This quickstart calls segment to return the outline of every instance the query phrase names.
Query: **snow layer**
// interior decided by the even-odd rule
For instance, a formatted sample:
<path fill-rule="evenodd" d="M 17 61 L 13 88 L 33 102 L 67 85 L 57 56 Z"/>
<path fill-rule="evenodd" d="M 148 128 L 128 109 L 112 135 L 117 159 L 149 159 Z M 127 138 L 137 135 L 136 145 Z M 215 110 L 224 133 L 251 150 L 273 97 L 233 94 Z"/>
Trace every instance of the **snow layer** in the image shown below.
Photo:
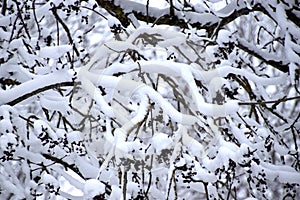
<path fill-rule="evenodd" d="M 105 191 L 105 185 L 98 180 L 94 179 L 90 179 L 88 180 L 87 180 L 84 186 L 83 193 L 84 191 L 84 199 L 91 199 L 96 196 L 104 193 Z"/>
<path fill-rule="evenodd" d="M 40 50 L 39 56 L 43 58 L 48 58 L 57 59 L 61 57 L 66 53 L 71 50 L 72 50 L 72 46 L 70 45 L 62 45 L 58 46 L 54 46 L 44 47 Z"/>
<path fill-rule="evenodd" d="M 1 97 L 0 101 L 0 105 L 9 103 L 10 102 L 26 94 L 29 94 L 36 90 L 40 89 L 53 84 L 69 81 L 72 81 L 72 76 L 67 72 L 56 72 L 49 74 L 40 76 L 32 80 L 23 83 L 11 89 L 3 91 L 0 91 L 0 95 Z"/>

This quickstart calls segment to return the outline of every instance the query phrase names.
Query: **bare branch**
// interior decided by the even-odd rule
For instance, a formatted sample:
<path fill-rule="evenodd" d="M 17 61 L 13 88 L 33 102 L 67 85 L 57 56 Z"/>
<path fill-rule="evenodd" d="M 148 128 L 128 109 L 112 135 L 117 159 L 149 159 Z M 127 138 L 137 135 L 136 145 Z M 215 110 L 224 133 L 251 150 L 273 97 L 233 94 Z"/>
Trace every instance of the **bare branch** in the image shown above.
<path fill-rule="evenodd" d="M 65 167 L 66 169 L 70 169 L 77 174 L 82 178 L 84 178 L 84 177 L 79 170 L 74 164 L 72 165 L 71 165 L 68 163 L 59 158 L 53 156 L 48 154 L 43 153 L 42 155 L 47 159 L 48 159 L 55 162 L 56 163 L 58 163 Z"/>
<path fill-rule="evenodd" d="M 2 6 L 1 13 L 4 17 L 5 15 L 6 11 L 7 7 L 6 9 L 7 5 L 7 0 L 2 0 Z"/>
<path fill-rule="evenodd" d="M 294 97 L 284 98 L 276 100 L 266 101 L 249 102 L 240 102 L 237 104 L 242 105 L 262 105 L 274 103 L 278 103 L 277 104 L 281 102 L 284 102 L 297 99 L 300 99 L 300 96 L 296 96 Z"/>
<path fill-rule="evenodd" d="M 60 23 L 67 34 L 70 44 L 73 44 L 73 48 L 76 53 L 77 56 L 79 56 L 79 52 L 77 48 L 75 47 L 72 36 L 71 35 L 70 31 L 68 27 L 63 21 L 57 13 L 57 8 L 54 3 L 51 3 L 52 7 L 51 9 L 50 9 L 58 22 Z"/>
<path fill-rule="evenodd" d="M 263 56 L 261 55 L 256 51 L 253 51 L 255 50 L 248 48 L 250 47 L 245 45 L 240 41 L 238 41 L 238 45 L 237 45 L 239 48 L 253 56 L 254 56 L 262 61 L 267 64 L 285 73 L 289 72 L 289 68 L 288 64 L 285 64 L 281 61 L 269 60 Z"/>

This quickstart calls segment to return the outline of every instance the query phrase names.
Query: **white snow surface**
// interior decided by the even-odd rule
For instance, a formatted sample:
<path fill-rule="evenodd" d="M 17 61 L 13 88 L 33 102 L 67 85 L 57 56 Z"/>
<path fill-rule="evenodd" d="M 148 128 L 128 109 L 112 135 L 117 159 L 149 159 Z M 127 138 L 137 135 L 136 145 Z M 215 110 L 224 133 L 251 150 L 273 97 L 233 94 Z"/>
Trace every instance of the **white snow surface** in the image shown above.
<path fill-rule="evenodd" d="M 43 58 L 48 58 L 57 59 L 61 57 L 66 53 L 71 50 L 72 50 L 72 46 L 70 45 L 62 45 L 58 46 L 54 46 L 44 47 L 40 50 L 39 56 Z"/>
<path fill-rule="evenodd" d="M 10 102 L 26 94 L 31 93 L 36 90 L 50 85 L 67 81 L 72 81 L 72 77 L 69 73 L 65 71 L 66 72 L 54 72 L 50 74 L 39 76 L 29 81 L 25 82 L 20 85 L 14 87 L 14 88 L 7 90 L 1 91 L 0 89 L 0 94 L 1 98 L 0 101 L 0 105 L 9 103 Z"/>
<path fill-rule="evenodd" d="M 170 147 L 173 142 L 174 141 L 170 138 L 169 138 L 167 134 L 163 133 L 154 133 L 156 134 L 152 137 L 151 141 L 152 141 L 151 143 L 156 150 L 158 152 L 164 149 L 166 149 Z"/>
<path fill-rule="evenodd" d="M 8 133 L 6 134 L 1 136 L 0 139 L 0 149 L 1 147 L 4 151 L 8 146 L 8 144 L 12 144 L 13 145 L 17 144 L 16 135 L 12 133 Z"/>
<path fill-rule="evenodd" d="M 94 179 L 90 179 L 85 182 L 85 183 L 83 191 L 84 193 L 84 199 L 88 200 L 93 198 L 93 197 L 104 193 L 105 191 L 105 185 L 98 180 Z"/>

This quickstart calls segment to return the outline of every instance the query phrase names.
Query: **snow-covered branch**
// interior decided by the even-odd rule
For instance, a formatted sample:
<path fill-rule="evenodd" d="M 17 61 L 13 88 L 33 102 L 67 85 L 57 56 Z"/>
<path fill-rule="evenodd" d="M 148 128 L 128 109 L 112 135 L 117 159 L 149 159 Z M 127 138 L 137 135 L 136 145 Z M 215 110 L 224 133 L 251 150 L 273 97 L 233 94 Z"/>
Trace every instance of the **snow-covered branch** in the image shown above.
<path fill-rule="evenodd" d="M 7 104 L 12 106 L 17 104 L 21 102 L 42 92 L 52 89 L 58 89 L 65 86 L 75 86 L 75 82 L 73 81 L 72 80 L 72 76 L 68 73 L 53 73 L 48 75 L 47 75 L 35 78 L 35 79 L 26 82 L 14 87 L 14 88 L 3 91 L 0 91 L 1 98 L 0 102 L 0 106 L 1 105 Z"/>
<path fill-rule="evenodd" d="M 75 0 L 35 1 L 0 1 L 0 166 L 0 199 L 193 199 L 299 199 L 300 143 L 300 120 L 299 19 L 299 2 L 283 0 L 258 1 L 243 0 L 223 1 L 215 0 L 191 1 L 173 0 L 165 1 L 149 0 L 79 1 Z"/>

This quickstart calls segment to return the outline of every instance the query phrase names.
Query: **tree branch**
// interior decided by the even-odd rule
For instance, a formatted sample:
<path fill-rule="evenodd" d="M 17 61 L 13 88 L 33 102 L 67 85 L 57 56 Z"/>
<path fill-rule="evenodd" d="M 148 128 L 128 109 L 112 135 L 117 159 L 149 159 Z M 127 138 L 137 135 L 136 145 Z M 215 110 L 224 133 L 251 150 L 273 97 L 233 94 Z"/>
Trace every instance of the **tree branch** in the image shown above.
<path fill-rule="evenodd" d="M 237 47 L 241 49 L 251 55 L 259 59 L 265 63 L 285 73 L 289 72 L 289 68 L 288 64 L 283 64 L 283 62 L 281 61 L 277 61 L 265 58 L 257 52 L 252 49 L 248 48 L 250 47 L 245 45 L 240 41 L 238 41 Z"/>
<path fill-rule="evenodd" d="M 145 10 L 149 12 L 144 13 L 134 10 L 124 11 L 121 5 L 115 5 L 113 2 L 105 0 L 96 0 L 97 4 L 101 7 L 105 9 L 111 14 L 116 17 L 117 17 L 124 27 L 129 26 L 130 22 L 129 17 L 128 19 L 128 14 L 133 13 L 137 19 L 145 22 L 159 24 L 165 24 L 173 26 L 177 26 L 184 29 L 188 28 L 188 19 L 183 17 L 183 18 L 176 15 L 176 13 L 169 13 L 162 16 L 150 16 L 150 12 L 149 8 Z M 250 12 L 259 11 L 266 13 L 260 4 L 256 4 L 250 9 L 246 7 L 238 9 L 233 11 L 233 13 L 228 16 L 223 18 L 219 18 L 218 22 L 206 23 L 202 23 L 200 18 L 198 22 L 189 23 L 190 26 L 197 29 L 206 29 L 210 37 L 214 33 L 216 28 L 224 26 L 241 16 L 249 14 Z M 184 13 L 193 12 L 191 11 L 181 11 Z M 170 3 L 170 7 L 172 6 Z"/>
<path fill-rule="evenodd" d="M 66 33 L 70 43 L 71 44 L 73 45 L 73 48 L 77 56 L 79 56 L 79 52 L 75 45 L 74 44 L 73 39 L 71 35 L 70 31 L 68 27 L 63 21 L 57 13 L 57 8 L 53 2 L 52 2 L 49 4 L 53 7 L 49 10 L 51 10 L 56 19 L 62 26 Z"/>
<path fill-rule="evenodd" d="M 48 154 L 43 153 L 43 155 L 42 153 L 43 157 L 56 163 L 58 163 L 65 167 L 67 169 L 69 168 L 70 169 L 75 173 L 81 177 L 81 178 L 85 179 L 85 177 L 84 177 L 76 166 L 77 165 L 72 164 L 72 165 L 59 158 L 53 156 Z"/>
<path fill-rule="evenodd" d="M 294 8 L 290 10 L 286 10 L 286 13 L 289 20 L 293 22 L 293 23 L 299 27 L 300 27 L 300 18 L 292 11 L 298 11 L 299 13 L 300 9 L 296 7 L 294 7 Z"/>
<path fill-rule="evenodd" d="M 8 105 L 13 106 L 33 96 L 39 93 L 46 91 L 46 90 L 55 89 L 66 86 L 75 86 L 76 84 L 80 84 L 77 82 L 64 82 L 60 83 L 57 83 L 46 86 L 42 88 L 39 88 L 29 93 L 23 95 L 7 103 Z"/>
<path fill-rule="evenodd" d="M 300 99 L 300 96 L 294 96 L 296 97 L 284 98 L 276 100 L 266 101 L 248 102 L 240 102 L 237 104 L 242 105 L 263 105 L 267 104 L 276 103 L 278 104 L 279 103 L 288 101 L 298 99 Z"/>
<path fill-rule="evenodd" d="M 126 14 L 124 13 L 123 9 L 119 6 L 115 5 L 113 2 L 105 0 L 96 0 L 97 4 L 101 7 L 103 8 L 112 15 L 116 17 L 121 23 L 124 27 L 128 27 L 130 25 L 130 21 Z"/>
<path fill-rule="evenodd" d="M 2 6 L 1 13 L 4 17 L 6 12 L 7 6 L 7 0 L 2 0 Z"/>

